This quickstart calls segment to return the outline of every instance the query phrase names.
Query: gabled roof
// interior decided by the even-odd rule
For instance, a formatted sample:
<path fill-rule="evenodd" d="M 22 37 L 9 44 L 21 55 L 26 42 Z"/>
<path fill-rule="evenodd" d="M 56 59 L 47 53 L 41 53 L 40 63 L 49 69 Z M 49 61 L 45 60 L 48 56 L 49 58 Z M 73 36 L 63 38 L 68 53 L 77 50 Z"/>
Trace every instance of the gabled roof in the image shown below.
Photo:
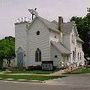
<path fill-rule="evenodd" d="M 54 20 L 51 22 L 46 19 L 43 18 L 39 16 L 35 18 L 34 19 L 30 24 L 30 27 L 34 21 L 38 18 L 39 20 L 45 24 L 45 27 L 46 25 L 48 29 L 59 33 L 60 31 L 58 29 L 58 25 L 57 21 Z M 68 34 L 72 32 L 73 27 L 75 24 L 75 22 L 73 21 L 71 22 L 63 23 L 62 27 L 63 25 L 62 29 L 63 27 L 63 31 L 61 32 Z M 77 29 L 75 27 L 75 33 L 78 35 Z"/>
<path fill-rule="evenodd" d="M 38 18 L 41 22 L 43 22 L 45 26 L 47 26 L 48 29 L 54 31 L 54 32 L 58 32 L 59 34 L 59 30 L 57 29 L 57 25 L 53 23 L 52 23 L 49 21 L 39 16 L 35 18 L 34 19 L 30 24 L 30 27 L 32 25 L 34 21 Z"/>
<path fill-rule="evenodd" d="M 51 21 L 51 23 L 58 25 L 57 21 L 56 20 L 52 20 L 54 21 Z"/>
<path fill-rule="evenodd" d="M 42 22 L 44 23 L 44 25 L 49 29 L 47 30 L 52 30 L 52 31 L 60 33 L 60 31 L 58 29 L 58 25 L 57 21 L 54 20 L 51 22 L 39 16 L 35 18 L 33 18 L 35 19 L 31 22 L 29 28 L 37 18 Z M 79 38 L 76 26 L 74 21 L 71 22 L 63 23 L 63 31 L 62 32 L 66 34 L 67 34 L 71 33 L 73 28 L 74 28 L 74 32 L 76 33 L 77 39 L 76 37 L 77 41 L 84 42 Z"/>
<path fill-rule="evenodd" d="M 41 17 L 37 17 L 42 21 L 43 21 L 43 22 L 48 28 L 48 29 L 58 32 L 60 31 L 57 29 L 57 25 L 53 23 L 52 23 L 49 21 Z"/>
<path fill-rule="evenodd" d="M 59 53 L 66 54 L 67 54 L 67 55 L 72 53 L 67 49 L 65 47 L 62 43 L 53 41 L 51 41 L 51 44 L 55 47 L 57 47 L 55 48 L 61 52 Z"/>
<path fill-rule="evenodd" d="M 73 26 L 73 24 L 76 24 L 73 22 L 66 22 L 68 23 L 64 23 L 62 24 L 63 30 L 63 32 L 67 34 L 70 33 L 71 33 Z M 54 20 L 50 23 L 54 23 L 53 24 L 57 25 L 57 29 L 58 27 L 58 22 Z"/>
<path fill-rule="evenodd" d="M 67 34 L 71 33 L 73 28 L 76 28 L 74 29 L 77 36 L 78 34 L 75 22 L 73 21 L 71 22 L 63 23 L 62 26 L 63 30 L 61 31 L 66 34 Z M 58 24 L 56 20 L 53 20 L 51 23 L 55 24 L 57 29 L 58 29 Z"/>

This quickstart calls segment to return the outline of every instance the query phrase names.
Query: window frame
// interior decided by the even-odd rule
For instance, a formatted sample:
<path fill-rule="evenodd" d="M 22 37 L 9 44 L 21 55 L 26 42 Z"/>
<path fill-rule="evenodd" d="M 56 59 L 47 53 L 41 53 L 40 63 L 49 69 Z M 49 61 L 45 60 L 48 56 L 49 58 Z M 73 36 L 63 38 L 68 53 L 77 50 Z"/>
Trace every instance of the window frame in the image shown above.
<path fill-rule="evenodd" d="M 41 51 L 38 47 L 37 50 L 35 52 L 35 62 L 41 62 Z"/>

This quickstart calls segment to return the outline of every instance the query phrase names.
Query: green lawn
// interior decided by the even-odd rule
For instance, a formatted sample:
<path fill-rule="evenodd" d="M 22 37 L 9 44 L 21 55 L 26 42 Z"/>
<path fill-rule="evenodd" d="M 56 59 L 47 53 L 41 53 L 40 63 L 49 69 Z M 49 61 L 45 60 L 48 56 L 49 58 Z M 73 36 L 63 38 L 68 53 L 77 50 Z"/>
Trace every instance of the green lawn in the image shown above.
<path fill-rule="evenodd" d="M 35 70 L 33 71 L 17 71 L 7 72 L 3 74 L 0 74 L 0 78 L 4 79 L 11 78 L 15 80 L 20 79 L 33 80 L 40 80 L 40 81 L 52 79 L 61 78 L 66 76 L 49 76 L 47 75 L 56 71 L 43 71 L 39 70 Z M 77 74 L 90 73 L 90 68 L 88 68 L 82 67 L 84 68 L 80 68 L 71 72 L 67 73 L 68 74 Z M 21 74 L 21 73 L 25 73 L 29 75 L 27 75 Z M 16 74 L 18 75 L 13 75 Z M 41 75 L 39 75 L 40 73 Z M 20 74 L 22 75 L 19 75 Z M 31 75 L 30 76 L 30 74 L 31 74 Z M 32 74 L 33 74 L 33 75 L 32 76 Z M 36 74 L 36 75 L 35 76 L 35 74 Z M 44 75 L 42 75 L 42 74 L 43 74 Z M 46 74 L 46 75 L 45 76 L 45 74 Z"/>
<path fill-rule="evenodd" d="M 85 67 L 81 68 L 80 68 L 74 71 L 67 73 L 68 74 L 79 74 L 90 73 L 90 68 L 88 66 L 87 68 Z"/>
<path fill-rule="evenodd" d="M 26 71 L 18 71 L 20 70 L 16 71 L 7 72 L 0 74 L 0 78 L 3 79 L 11 78 L 15 80 L 20 79 L 33 80 L 39 80 L 41 81 L 46 80 L 53 79 L 65 77 L 66 76 L 49 76 L 51 75 L 48 75 L 52 73 L 56 71 L 44 71 L 40 70 Z M 26 74 L 26 75 L 25 76 L 25 74 Z"/>
<path fill-rule="evenodd" d="M 54 72 L 56 71 L 46 71 L 38 70 L 34 70 L 32 71 L 18 71 L 6 72 L 7 73 L 23 73 L 36 74 L 49 74 Z"/>
<path fill-rule="evenodd" d="M 41 76 L 37 75 L 39 76 L 35 75 L 11 75 L 5 74 L 1 74 L 0 77 L 1 78 L 3 79 L 12 78 L 15 80 L 20 79 L 33 80 L 40 80 L 40 81 L 52 79 L 61 78 L 66 76 Z"/>

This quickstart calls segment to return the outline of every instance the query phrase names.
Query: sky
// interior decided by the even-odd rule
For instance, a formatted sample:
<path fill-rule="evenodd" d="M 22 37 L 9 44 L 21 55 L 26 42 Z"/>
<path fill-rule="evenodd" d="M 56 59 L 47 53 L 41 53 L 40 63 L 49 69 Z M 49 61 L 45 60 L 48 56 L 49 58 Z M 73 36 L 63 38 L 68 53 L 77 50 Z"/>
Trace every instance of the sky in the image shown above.
<path fill-rule="evenodd" d="M 40 16 L 47 19 L 51 21 L 53 20 L 57 20 L 58 18 L 58 16 L 62 16 L 65 22 L 68 22 L 72 16 L 78 16 L 82 17 L 86 15 L 87 13 L 87 7 L 90 7 L 90 0 L 0 0 L 0 39 L 5 37 L 6 36 L 15 36 L 15 28 L 14 23 L 15 23 L 17 18 L 26 17 L 31 18 L 31 14 L 28 11 L 29 7 L 30 9 L 33 8 L 31 9 L 37 8 L 37 11 Z"/>

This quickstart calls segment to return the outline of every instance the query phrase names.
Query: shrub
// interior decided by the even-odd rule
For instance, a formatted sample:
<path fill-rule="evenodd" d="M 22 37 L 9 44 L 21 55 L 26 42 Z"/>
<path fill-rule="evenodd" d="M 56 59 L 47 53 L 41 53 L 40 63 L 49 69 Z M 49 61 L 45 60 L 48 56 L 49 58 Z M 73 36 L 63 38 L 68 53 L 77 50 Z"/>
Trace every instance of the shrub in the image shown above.
<path fill-rule="evenodd" d="M 27 70 L 42 70 L 42 68 L 39 64 L 38 66 L 28 66 Z"/>

